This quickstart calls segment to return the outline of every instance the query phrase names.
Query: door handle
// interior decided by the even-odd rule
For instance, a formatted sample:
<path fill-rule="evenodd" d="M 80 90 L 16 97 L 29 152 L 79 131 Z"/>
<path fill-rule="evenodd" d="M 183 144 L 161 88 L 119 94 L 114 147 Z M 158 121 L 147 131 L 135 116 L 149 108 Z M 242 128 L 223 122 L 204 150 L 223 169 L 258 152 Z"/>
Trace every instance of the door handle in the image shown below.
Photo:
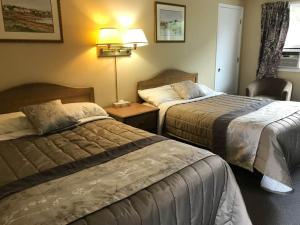
<path fill-rule="evenodd" d="M 218 68 L 218 72 L 222 71 L 221 70 L 221 68 Z"/>

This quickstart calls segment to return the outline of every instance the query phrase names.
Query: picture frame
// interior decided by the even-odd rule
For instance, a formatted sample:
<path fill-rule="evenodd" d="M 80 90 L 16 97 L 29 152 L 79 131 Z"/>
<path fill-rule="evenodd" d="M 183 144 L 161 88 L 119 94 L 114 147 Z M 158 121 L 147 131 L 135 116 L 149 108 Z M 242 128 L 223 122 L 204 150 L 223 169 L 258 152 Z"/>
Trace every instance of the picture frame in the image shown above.
<path fill-rule="evenodd" d="M 63 36 L 60 4 L 60 0 L 0 0 L 0 42 L 58 42 L 63 43 Z"/>
<path fill-rule="evenodd" d="M 186 5 L 173 4 L 156 1 L 155 4 L 155 18 L 156 42 L 160 43 L 167 42 L 171 43 L 174 42 L 185 42 L 186 38 Z"/>

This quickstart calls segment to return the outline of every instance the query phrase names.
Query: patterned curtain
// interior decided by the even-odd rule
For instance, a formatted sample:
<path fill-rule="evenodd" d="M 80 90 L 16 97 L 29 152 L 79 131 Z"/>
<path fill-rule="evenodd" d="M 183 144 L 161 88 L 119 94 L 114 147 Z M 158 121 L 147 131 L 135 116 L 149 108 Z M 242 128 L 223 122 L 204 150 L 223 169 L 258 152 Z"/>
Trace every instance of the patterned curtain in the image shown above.
<path fill-rule="evenodd" d="M 261 43 L 259 61 L 258 69 L 257 74 L 257 79 L 267 78 L 272 77 L 277 77 L 277 73 L 288 30 L 289 26 L 290 6 L 289 2 L 275 2 L 273 3 L 267 3 L 262 5 L 261 35 Z"/>

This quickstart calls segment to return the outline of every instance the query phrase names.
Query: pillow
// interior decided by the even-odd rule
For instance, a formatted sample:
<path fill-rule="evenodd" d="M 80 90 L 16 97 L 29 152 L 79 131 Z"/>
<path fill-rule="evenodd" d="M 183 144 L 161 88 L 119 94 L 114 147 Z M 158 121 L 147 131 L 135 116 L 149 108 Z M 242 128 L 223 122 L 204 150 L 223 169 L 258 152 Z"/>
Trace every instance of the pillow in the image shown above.
<path fill-rule="evenodd" d="M 198 85 L 200 89 L 205 95 L 205 96 L 210 95 L 212 95 L 216 93 L 213 89 L 210 88 L 205 85 L 201 84 L 198 83 Z"/>
<path fill-rule="evenodd" d="M 141 98 L 147 102 L 153 105 L 158 106 L 161 104 L 169 101 L 180 100 L 180 96 L 174 91 L 170 85 L 166 85 L 161 87 L 143 90 L 139 90 L 138 93 Z"/>
<path fill-rule="evenodd" d="M 87 102 L 84 102 L 80 103 L 74 103 L 64 104 L 64 106 L 67 112 L 72 116 L 78 120 L 83 119 L 90 117 L 101 116 L 108 116 L 108 115 L 104 109 L 98 105 L 94 103 Z"/>
<path fill-rule="evenodd" d="M 25 130 L 32 130 L 34 129 L 26 117 L 22 112 L 15 112 L 17 113 L 1 114 L 0 117 L 0 135 L 4 135 L 6 134 L 13 133 Z"/>
<path fill-rule="evenodd" d="M 67 112 L 60 100 L 56 100 L 48 102 L 42 104 L 34 105 L 27 106 L 22 108 L 21 110 L 27 117 L 30 122 L 40 135 L 46 134 L 52 132 L 71 127 L 75 125 L 78 121 Z"/>
<path fill-rule="evenodd" d="M 195 98 L 205 96 L 205 93 L 199 88 L 198 84 L 195 83 L 191 81 L 185 81 L 177 83 L 171 85 L 172 87 L 182 99 L 186 99 L 186 100 Z"/>

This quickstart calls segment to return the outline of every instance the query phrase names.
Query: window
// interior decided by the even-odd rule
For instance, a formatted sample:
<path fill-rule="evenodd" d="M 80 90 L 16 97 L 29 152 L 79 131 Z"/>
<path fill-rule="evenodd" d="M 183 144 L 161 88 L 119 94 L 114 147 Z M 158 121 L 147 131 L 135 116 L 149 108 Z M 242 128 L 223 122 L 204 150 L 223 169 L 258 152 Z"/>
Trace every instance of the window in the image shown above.
<path fill-rule="evenodd" d="M 291 49 L 298 49 L 300 52 L 300 3 L 291 3 L 290 14 L 290 22 L 289 29 L 285 45 L 285 47 L 284 47 L 286 50 Z"/>
<path fill-rule="evenodd" d="M 300 71 L 300 3 L 291 3 L 290 12 L 290 22 L 289 29 L 287 37 L 284 48 L 283 55 L 281 61 L 280 68 L 286 70 L 295 70 Z"/>

